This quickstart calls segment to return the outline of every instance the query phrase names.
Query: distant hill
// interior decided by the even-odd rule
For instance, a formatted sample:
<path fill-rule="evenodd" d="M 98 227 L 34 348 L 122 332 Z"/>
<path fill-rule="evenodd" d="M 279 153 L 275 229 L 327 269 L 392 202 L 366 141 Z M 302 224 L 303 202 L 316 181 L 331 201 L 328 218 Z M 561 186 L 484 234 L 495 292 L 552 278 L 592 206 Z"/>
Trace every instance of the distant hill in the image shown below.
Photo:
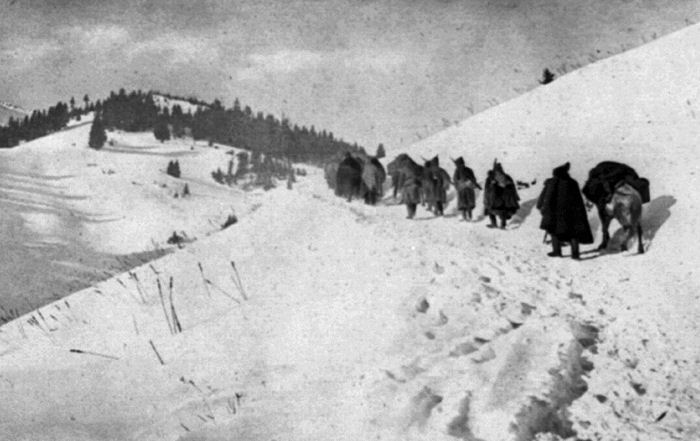
<path fill-rule="evenodd" d="M 0 125 L 6 125 L 10 118 L 23 118 L 24 116 L 29 114 L 29 112 L 17 106 L 4 102 L 0 102 Z"/>

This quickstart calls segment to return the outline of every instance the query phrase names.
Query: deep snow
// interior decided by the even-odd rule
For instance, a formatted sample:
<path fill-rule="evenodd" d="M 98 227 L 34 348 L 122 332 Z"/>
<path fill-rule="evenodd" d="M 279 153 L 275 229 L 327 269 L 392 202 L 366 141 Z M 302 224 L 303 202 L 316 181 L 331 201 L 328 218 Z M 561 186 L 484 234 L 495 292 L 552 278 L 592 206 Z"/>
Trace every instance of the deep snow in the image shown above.
<path fill-rule="evenodd" d="M 515 178 L 539 183 L 521 193 L 523 207 L 506 231 L 486 229 L 483 222 L 460 223 L 451 205 L 442 219 L 421 210 L 415 221 L 406 221 L 404 207 L 390 204 L 372 207 L 335 198 L 317 169 L 290 190 L 279 188 L 259 195 L 259 206 L 234 227 L 202 239 L 179 251 L 42 308 L 0 328 L 0 433 L 10 440 L 62 440 L 330 440 L 531 440 L 544 430 L 583 440 L 687 440 L 700 438 L 700 349 L 697 344 L 700 286 L 694 249 L 698 197 L 694 194 L 700 157 L 693 144 L 698 135 L 697 108 L 700 27 L 692 27 L 630 52 L 591 65 L 408 148 L 413 155 L 463 155 L 480 177 L 496 156 Z M 599 255 L 584 247 L 584 261 L 547 258 L 534 201 L 551 168 L 570 159 L 573 174 L 582 184 L 586 170 L 605 158 L 626 161 L 652 182 L 652 201 L 644 209 L 646 255 L 611 252 Z M 184 331 L 171 336 L 170 277 L 173 281 L 172 303 Z M 232 261 L 240 273 L 244 290 L 236 287 Z"/>

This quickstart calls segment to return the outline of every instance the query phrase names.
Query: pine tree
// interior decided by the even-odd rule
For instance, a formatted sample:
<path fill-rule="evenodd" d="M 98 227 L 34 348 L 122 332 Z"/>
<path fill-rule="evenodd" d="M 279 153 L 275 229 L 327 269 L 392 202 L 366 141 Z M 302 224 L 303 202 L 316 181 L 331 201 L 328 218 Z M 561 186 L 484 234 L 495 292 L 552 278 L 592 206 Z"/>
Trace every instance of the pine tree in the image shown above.
<path fill-rule="evenodd" d="M 543 72 L 543 76 L 541 80 L 540 79 L 540 84 L 545 85 L 550 83 L 554 80 L 555 76 L 547 67 Z"/>
<path fill-rule="evenodd" d="M 106 133 L 101 119 L 98 114 L 95 118 L 91 127 L 89 138 L 89 146 L 94 149 L 101 149 L 104 145 L 107 139 Z"/>
<path fill-rule="evenodd" d="M 156 124 L 153 130 L 155 138 L 162 142 L 170 139 L 170 132 L 167 123 L 165 119 L 161 118 Z"/>
<path fill-rule="evenodd" d="M 239 152 L 236 156 L 238 160 L 237 168 L 235 176 L 238 177 L 242 177 L 248 172 L 249 158 L 248 154 L 245 152 Z"/>
<path fill-rule="evenodd" d="M 385 149 L 382 143 L 381 142 L 378 146 L 375 157 L 378 159 L 384 158 L 386 155 Z"/>

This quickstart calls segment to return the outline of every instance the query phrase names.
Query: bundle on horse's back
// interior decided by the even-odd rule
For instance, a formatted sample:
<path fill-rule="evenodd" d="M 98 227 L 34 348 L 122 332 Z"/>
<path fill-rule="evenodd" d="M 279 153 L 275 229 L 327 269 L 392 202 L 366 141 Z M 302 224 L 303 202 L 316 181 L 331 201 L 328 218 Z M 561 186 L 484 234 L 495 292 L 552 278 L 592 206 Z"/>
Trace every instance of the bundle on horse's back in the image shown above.
<path fill-rule="evenodd" d="M 649 180 L 639 176 L 633 168 L 625 164 L 612 161 L 605 161 L 596 165 L 589 173 L 588 179 L 582 190 L 587 199 L 595 203 L 602 197 L 609 198 L 620 183 L 625 182 L 632 186 L 640 195 L 643 203 L 650 202 Z"/>
<path fill-rule="evenodd" d="M 641 177 L 635 181 L 630 183 L 639 193 L 642 201 L 642 203 L 646 203 L 650 202 L 650 191 L 649 186 L 650 184 L 648 179 Z"/>

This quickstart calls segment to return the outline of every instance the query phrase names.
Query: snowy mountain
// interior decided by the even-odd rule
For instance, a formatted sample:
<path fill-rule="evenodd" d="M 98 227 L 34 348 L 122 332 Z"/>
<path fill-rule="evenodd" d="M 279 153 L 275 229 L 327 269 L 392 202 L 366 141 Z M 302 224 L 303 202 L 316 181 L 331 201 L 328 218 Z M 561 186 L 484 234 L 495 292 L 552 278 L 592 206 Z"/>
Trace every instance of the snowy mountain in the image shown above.
<path fill-rule="evenodd" d="M 405 220 L 405 208 L 390 201 L 374 208 L 336 198 L 324 184 L 321 170 L 314 170 L 291 189 L 279 188 L 259 195 L 254 208 L 233 228 L 202 238 L 184 249 L 45 306 L 0 328 L 0 435 L 16 440 L 363 440 L 688 440 L 700 437 L 700 348 L 697 344 L 700 282 L 693 245 L 698 227 L 696 188 L 700 155 L 696 150 L 700 55 L 700 26 L 694 26 L 629 52 L 593 64 L 407 148 L 412 155 L 463 156 L 481 177 L 496 156 L 514 178 L 541 183 L 556 165 L 571 160 L 573 176 L 582 183 L 589 168 L 606 158 L 627 162 L 651 180 L 652 201 L 644 207 L 645 255 L 611 252 L 600 255 L 585 247 L 583 261 L 547 258 L 535 206 L 540 184 L 521 192 L 522 206 L 507 231 L 486 229 L 483 222 L 459 222 L 452 203 L 443 219 L 422 211 L 414 221 Z M 124 181 L 91 180 L 77 188 L 93 197 L 129 214 L 112 227 L 85 231 L 116 248 L 151 237 L 151 226 L 171 217 L 164 197 L 152 183 L 156 167 L 144 153 L 115 172 Z M 42 175 L 73 177 L 98 158 L 96 152 L 78 150 L 52 159 Z M 123 136 L 115 154 L 153 144 Z M 17 163 L 28 164 L 51 149 L 49 145 L 27 151 Z M 139 201 L 148 193 L 157 219 L 150 219 L 150 205 Z M 93 172 L 111 167 L 108 154 Z M 218 198 L 196 208 L 222 207 Z M 599 223 L 591 212 L 590 225 L 598 231 Z M 165 154 L 160 148 L 138 151 Z M 139 178 L 141 187 L 127 182 Z"/>
<path fill-rule="evenodd" d="M 0 126 L 7 124 L 10 118 L 17 119 L 22 118 L 30 113 L 17 106 L 10 104 L 11 103 L 0 102 Z"/>

